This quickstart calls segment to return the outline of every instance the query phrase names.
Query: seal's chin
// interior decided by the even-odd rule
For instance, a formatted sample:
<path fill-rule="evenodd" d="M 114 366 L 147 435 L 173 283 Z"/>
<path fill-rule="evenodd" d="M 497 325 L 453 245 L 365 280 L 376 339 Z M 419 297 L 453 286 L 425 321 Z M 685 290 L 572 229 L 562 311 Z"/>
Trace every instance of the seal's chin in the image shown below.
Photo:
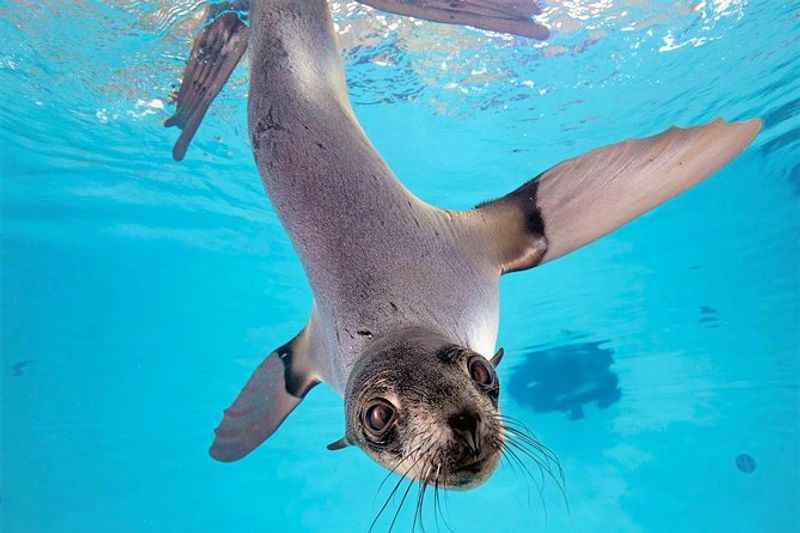
<path fill-rule="evenodd" d="M 500 450 L 493 450 L 478 457 L 470 456 L 466 456 L 451 467 L 447 473 L 440 478 L 439 485 L 441 487 L 448 488 L 454 490 L 466 490 L 482 485 L 492 474 L 496 469 L 499 462 L 500 454 Z"/>

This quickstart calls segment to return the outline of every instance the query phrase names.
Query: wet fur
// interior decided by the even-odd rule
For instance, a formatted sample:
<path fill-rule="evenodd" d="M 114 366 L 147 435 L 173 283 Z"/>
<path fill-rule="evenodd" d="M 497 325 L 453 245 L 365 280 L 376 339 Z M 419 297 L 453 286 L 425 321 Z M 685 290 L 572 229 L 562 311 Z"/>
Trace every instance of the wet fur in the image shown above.
<path fill-rule="evenodd" d="M 356 444 L 375 460 L 391 470 L 408 470 L 405 475 L 428 482 L 434 482 L 434 471 L 438 470 L 438 484 L 447 488 L 464 489 L 479 485 L 489 477 L 497 465 L 504 440 L 498 417 L 497 391 L 489 393 L 480 390 L 470 379 L 467 368 L 467 359 L 475 353 L 458 346 L 439 334 L 423 328 L 408 328 L 399 330 L 373 344 L 354 366 L 345 396 L 347 437 L 351 444 Z M 387 445 L 375 445 L 367 437 L 361 422 L 365 403 L 376 396 L 389 399 L 399 410 L 398 420 Z M 475 460 L 449 428 L 447 418 L 466 409 L 480 414 L 481 458 L 486 462 L 476 472 L 456 472 L 459 467 Z"/>

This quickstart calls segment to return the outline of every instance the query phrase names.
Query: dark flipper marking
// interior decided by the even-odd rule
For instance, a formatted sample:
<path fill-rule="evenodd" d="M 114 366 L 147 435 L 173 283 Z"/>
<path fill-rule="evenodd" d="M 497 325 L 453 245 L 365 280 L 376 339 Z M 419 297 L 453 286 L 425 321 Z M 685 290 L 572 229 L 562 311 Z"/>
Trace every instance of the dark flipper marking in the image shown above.
<path fill-rule="evenodd" d="M 712 174 L 746 148 L 760 130 L 760 120 L 751 120 L 730 124 L 717 120 L 704 125 L 687 129 L 672 128 L 655 136 L 627 141 L 596 149 L 557 165 L 500 199 L 482 204 L 470 213 L 469 219 L 478 221 L 483 248 L 490 250 L 502 273 L 523 270 L 564 255 L 610 232 L 685 190 Z"/>

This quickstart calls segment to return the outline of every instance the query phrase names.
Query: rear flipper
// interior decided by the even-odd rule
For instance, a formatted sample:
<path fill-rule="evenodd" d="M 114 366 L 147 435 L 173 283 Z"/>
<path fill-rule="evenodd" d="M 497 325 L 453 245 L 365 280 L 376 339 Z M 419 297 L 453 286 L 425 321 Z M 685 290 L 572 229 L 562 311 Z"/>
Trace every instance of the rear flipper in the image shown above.
<path fill-rule="evenodd" d="M 248 11 L 249 1 L 236 0 L 236 1 L 216 3 L 209 6 L 207 21 L 211 21 L 203 30 L 199 37 L 195 40 L 176 100 L 176 113 L 165 122 L 165 127 L 176 126 L 183 130 L 173 149 L 173 159 L 182 160 L 189 145 L 211 103 L 223 87 L 247 48 L 249 29 L 240 18 L 239 13 Z"/>
<path fill-rule="evenodd" d="M 214 459 L 225 462 L 231 462 L 242 458 L 267 439 L 302 400 L 308 391 L 318 383 L 306 367 L 310 346 L 307 329 L 300 332 L 296 337 L 270 354 L 253 373 L 247 383 L 231 406 L 224 411 L 224 418 L 215 430 L 215 438 L 209 452 Z"/>
<path fill-rule="evenodd" d="M 705 125 L 686 129 L 673 128 L 652 137 L 628 141 L 593 150 L 581 156 L 560 163 L 504 197 L 481 205 L 466 214 L 486 248 L 490 250 L 502 273 L 524 270 L 566 254 L 610 232 L 711 175 L 747 147 L 761 129 L 761 121 L 756 119 L 730 124 L 719 119 Z"/>
<path fill-rule="evenodd" d="M 361 3 L 383 11 L 449 24 L 465 25 L 496 32 L 507 33 L 543 40 L 549 37 L 549 29 L 533 21 L 531 17 L 542 12 L 535 0 L 431 0 L 419 1 L 397 0 L 358 0 Z"/>

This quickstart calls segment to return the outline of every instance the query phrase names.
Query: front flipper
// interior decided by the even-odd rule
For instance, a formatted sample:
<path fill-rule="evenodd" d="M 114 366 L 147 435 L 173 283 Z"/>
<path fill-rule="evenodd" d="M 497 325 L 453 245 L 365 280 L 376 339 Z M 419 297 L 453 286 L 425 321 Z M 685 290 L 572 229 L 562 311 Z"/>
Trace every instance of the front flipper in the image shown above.
<path fill-rule="evenodd" d="M 223 87 L 247 48 L 249 29 L 236 13 L 248 10 L 249 1 L 236 0 L 231 2 L 223 2 L 210 5 L 207 20 L 212 22 L 205 27 L 194 43 L 176 100 L 176 113 L 165 122 L 165 127 L 177 126 L 183 131 L 173 149 L 173 158 L 178 161 L 182 159 L 205 114 L 211 103 Z"/>
<path fill-rule="evenodd" d="M 224 418 L 215 430 L 215 438 L 209 452 L 214 459 L 225 462 L 231 462 L 242 458 L 253 450 L 270 436 L 290 413 L 302 400 L 308 391 L 318 383 L 307 367 L 310 345 L 307 329 L 300 332 L 296 337 L 270 354 L 253 373 L 247 383 L 231 406 L 224 411 Z"/>
<path fill-rule="evenodd" d="M 719 119 L 702 126 L 685 129 L 675 127 L 652 137 L 628 141 L 593 150 L 583 155 L 560 163 L 504 197 L 481 205 L 468 214 L 487 249 L 493 250 L 493 261 L 499 263 L 502 273 L 524 270 L 566 254 L 610 232 L 711 175 L 747 147 L 762 127 L 758 119 L 729 124 Z"/>

